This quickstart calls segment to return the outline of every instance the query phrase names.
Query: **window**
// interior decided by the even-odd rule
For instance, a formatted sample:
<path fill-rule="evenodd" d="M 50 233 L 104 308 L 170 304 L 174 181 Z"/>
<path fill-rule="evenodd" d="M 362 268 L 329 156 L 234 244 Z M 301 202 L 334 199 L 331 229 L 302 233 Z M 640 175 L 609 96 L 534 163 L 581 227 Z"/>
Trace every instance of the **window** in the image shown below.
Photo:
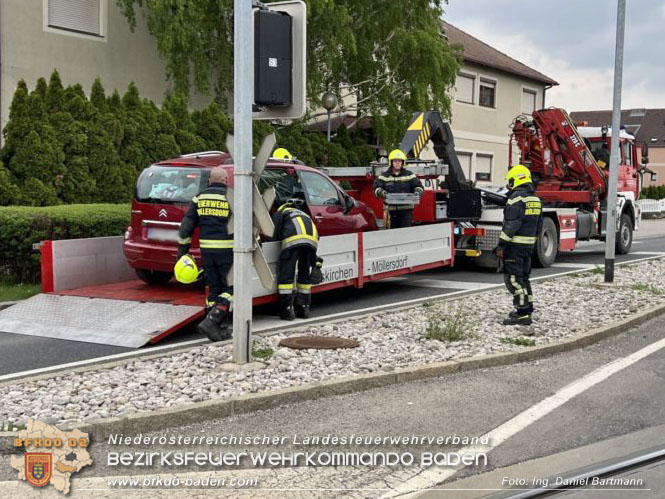
<path fill-rule="evenodd" d="M 473 76 L 463 74 L 459 73 L 457 77 L 455 87 L 456 85 L 457 93 L 456 100 L 459 102 L 474 104 L 475 86 L 475 77 Z"/>
<path fill-rule="evenodd" d="M 525 114 L 531 115 L 536 109 L 536 104 L 537 92 L 532 90 L 527 89 L 523 89 L 522 94 L 522 105 L 521 112 Z"/>
<path fill-rule="evenodd" d="M 339 192 L 335 185 L 326 178 L 316 173 L 308 172 L 302 172 L 302 177 L 306 192 L 309 198 L 309 203 L 314 206 L 321 205 L 342 205 L 339 196 Z"/>
<path fill-rule="evenodd" d="M 102 23 L 101 24 L 102 3 L 106 0 L 48 0 L 48 19 L 47 23 L 48 27 L 97 36 L 103 36 Z"/>
<path fill-rule="evenodd" d="M 481 181 L 491 181 L 492 162 L 493 158 L 491 155 L 476 154 L 476 169 L 475 176 L 476 180 Z"/>
<path fill-rule="evenodd" d="M 138 202 L 165 204 L 186 204 L 207 185 L 210 170 L 182 167 L 160 166 L 152 166 L 145 169 L 140 175 L 137 183 L 136 198 Z"/>
<path fill-rule="evenodd" d="M 282 168 L 265 168 L 258 182 L 258 187 L 261 194 L 264 194 L 267 189 L 274 188 L 278 205 L 281 204 L 292 198 L 300 199 L 304 200 L 304 192 L 299 179 L 296 173 Z"/>
<path fill-rule="evenodd" d="M 481 79 L 480 83 L 479 92 L 479 105 L 483 107 L 495 108 L 495 102 L 496 82 L 489 80 Z"/>
<path fill-rule="evenodd" d="M 470 178 L 472 155 L 471 153 L 462 153 L 458 152 L 457 155 L 461 165 L 463 171 L 467 179 L 471 179 Z"/>
<path fill-rule="evenodd" d="M 623 153 L 624 157 L 623 160 L 623 164 L 630 166 L 634 165 L 633 164 L 633 144 L 628 142 L 624 142 L 623 145 Z"/>

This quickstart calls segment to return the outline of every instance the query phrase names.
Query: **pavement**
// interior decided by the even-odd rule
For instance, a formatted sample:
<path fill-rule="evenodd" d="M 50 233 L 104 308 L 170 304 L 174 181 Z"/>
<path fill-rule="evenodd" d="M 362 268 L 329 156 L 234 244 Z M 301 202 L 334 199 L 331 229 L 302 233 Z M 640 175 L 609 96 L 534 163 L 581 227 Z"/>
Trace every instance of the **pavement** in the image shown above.
<path fill-rule="evenodd" d="M 400 496 L 442 488 L 439 477 L 448 475 L 442 482 L 484 474 L 652 428 L 648 445 L 665 444 L 662 429 L 665 406 L 665 315 L 589 347 L 531 362 L 459 373 L 356 393 L 311 401 L 157 432 L 158 436 L 254 436 L 285 437 L 280 445 L 168 446 L 112 446 L 107 439 L 97 439 L 89 450 L 95 464 L 72 477 L 74 497 L 117 497 L 119 489 L 127 497 L 377 497 Z M 197 451 L 252 452 L 342 451 L 411 453 L 418 463 L 425 452 L 456 452 L 462 445 L 417 444 L 399 445 L 304 445 L 307 436 L 385 436 L 477 437 L 487 434 L 505 435 L 487 449 L 488 465 L 468 466 L 453 474 L 447 467 L 401 466 L 346 467 L 342 466 L 252 466 L 247 463 L 218 470 L 199 466 L 108 466 L 109 451 Z M 159 474 L 163 479 L 172 476 L 209 476 L 228 479 L 257 479 L 256 485 L 243 490 L 196 491 L 160 486 L 148 491 L 133 487 L 108 490 L 109 477 L 136 475 L 143 479 Z M 608 458 L 608 450 L 570 453 L 579 459 L 561 459 L 544 468 L 549 476 Z M 33 491 L 27 486 L 18 489 L 3 456 L 0 461 L 0 482 L 0 496 Z M 569 387 L 596 375 L 595 382 L 567 400 L 562 395 Z M 456 491 L 451 497 L 481 497 L 493 491 Z M 625 366 L 610 376 L 597 376 L 598 371 L 622 362 Z M 629 365 L 624 362 L 647 347 L 654 351 Z M 503 489 L 503 477 L 491 480 L 489 489 Z M 517 428 L 512 421 L 523 414 L 528 415 Z M 416 488 L 408 493 L 392 493 L 397 488 Z M 661 483 L 655 478 L 646 485 L 655 489 Z M 547 400 L 551 407 L 544 412 L 539 408 Z M 511 432 L 505 433 L 506 424 L 513 425 Z M 643 445 L 628 446 L 632 452 Z M 441 497 L 438 489 L 430 497 Z M 606 497 L 630 497 L 623 494 Z"/>

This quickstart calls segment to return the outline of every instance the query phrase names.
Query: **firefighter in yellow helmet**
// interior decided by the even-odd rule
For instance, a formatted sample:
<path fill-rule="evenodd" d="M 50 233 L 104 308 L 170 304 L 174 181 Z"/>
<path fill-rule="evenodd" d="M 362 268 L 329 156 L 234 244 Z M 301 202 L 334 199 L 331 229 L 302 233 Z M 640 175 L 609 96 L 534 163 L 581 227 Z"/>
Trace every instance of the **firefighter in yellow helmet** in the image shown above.
<path fill-rule="evenodd" d="M 399 149 L 395 149 L 389 153 L 389 168 L 380 175 L 374 182 L 374 192 L 377 197 L 381 199 L 385 199 L 389 193 L 412 193 L 421 194 L 425 191 L 420 181 L 414 173 L 404 168 L 406 157 L 405 153 Z M 390 217 L 390 228 L 410 227 L 413 222 L 413 213 L 414 205 L 409 204 L 407 205 L 388 205 L 388 210 Z"/>
<path fill-rule="evenodd" d="M 294 158 L 293 157 L 286 148 L 279 148 L 275 150 L 273 154 L 273 158 L 278 159 L 289 161 L 290 161 Z"/>
<path fill-rule="evenodd" d="M 504 217 L 502 230 L 495 252 L 498 258 L 503 260 L 504 266 L 504 279 L 507 289 L 513 296 L 514 309 L 503 322 L 504 325 L 528 325 L 532 324 L 533 296 L 530 281 L 531 259 L 534 248 L 542 226 L 542 202 L 536 195 L 529 168 L 522 165 L 516 165 L 510 168 L 506 177 L 510 193 L 504 209 Z"/>

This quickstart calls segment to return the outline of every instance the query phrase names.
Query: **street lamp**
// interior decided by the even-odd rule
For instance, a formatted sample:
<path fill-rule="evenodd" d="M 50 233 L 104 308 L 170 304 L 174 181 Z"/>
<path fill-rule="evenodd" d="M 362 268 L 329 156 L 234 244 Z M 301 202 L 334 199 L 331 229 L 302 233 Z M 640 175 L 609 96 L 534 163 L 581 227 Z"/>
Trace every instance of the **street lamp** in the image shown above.
<path fill-rule="evenodd" d="M 331 112 L 337 105 L 338 101 L 336 95 L 330 91 L 326 91 L 322 97 L 322 105 L 327 111 L 327 140 L 330 141 L 331 133 Z"/>

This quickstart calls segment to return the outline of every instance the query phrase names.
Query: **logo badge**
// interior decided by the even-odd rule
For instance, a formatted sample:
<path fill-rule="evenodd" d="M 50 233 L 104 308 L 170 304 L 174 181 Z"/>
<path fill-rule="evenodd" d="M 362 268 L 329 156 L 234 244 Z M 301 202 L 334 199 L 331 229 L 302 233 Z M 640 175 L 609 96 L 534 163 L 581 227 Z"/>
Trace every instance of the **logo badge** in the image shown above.
<path fill-rule="evenodd" d="M 159 215 L 161 217 L 167 217 L 168 215 L 167 210 L 163 208 L 163 209 L 160 210 Z"/>
<path fill-rule="evenodd" d="M 38 487 L 46 485 L 51 480 L 52 464 L 52 453 L 25 453 L 25 476 L 27 481 L 32 485 Z"/>

